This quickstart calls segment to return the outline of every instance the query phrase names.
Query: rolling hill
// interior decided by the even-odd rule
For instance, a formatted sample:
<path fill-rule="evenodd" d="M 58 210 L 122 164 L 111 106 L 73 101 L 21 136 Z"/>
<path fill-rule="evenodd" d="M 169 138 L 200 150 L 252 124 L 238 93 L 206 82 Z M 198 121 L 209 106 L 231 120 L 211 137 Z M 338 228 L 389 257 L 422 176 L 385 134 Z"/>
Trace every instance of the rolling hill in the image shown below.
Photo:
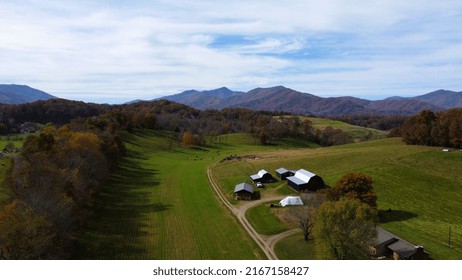
<path fill-rule="evenodd" d="M 0 84 L 0 104 L 20 104 L 33 102 L 38 100 L 42 100 L 55 99 L 56 97 L 49 94 L 45 92 L 35 89 L 25 85 L 12 85 Z"/>
<path fill-rule="evenodd" d="M 298 114 L 324 116 L 330 117 L 334 116 L 367 114 L 390 115 L 410 115 L 415 114 L 424 109 L 429 109 L 433 111 L 440 111 L 446 109 L 451 104 L 460 104 L 453 101 L 446 101 L 444 93 L 432 94 L 436 97 L 425 95 L 414 98 L 402 98 L 396 97 L 383 100 L 373 101 L 352 97 L 338 97 L 324 98 L 307 93 L 301 92 L 281 86 L 267 88 L 258 88 L 245 92 L 237 92 L 224 88 L 214 90 L 206 91 L 189 90 L 179 94 L 163 97 L 165 99 L 185 104 L 199 109 L 203 109 L 244 108 L 255 110 L 282 111 Z M 462 93 L 457 93 L 448 97 L 457 99 Z M 460 103 L 462 107 L 462 96 Z"/>

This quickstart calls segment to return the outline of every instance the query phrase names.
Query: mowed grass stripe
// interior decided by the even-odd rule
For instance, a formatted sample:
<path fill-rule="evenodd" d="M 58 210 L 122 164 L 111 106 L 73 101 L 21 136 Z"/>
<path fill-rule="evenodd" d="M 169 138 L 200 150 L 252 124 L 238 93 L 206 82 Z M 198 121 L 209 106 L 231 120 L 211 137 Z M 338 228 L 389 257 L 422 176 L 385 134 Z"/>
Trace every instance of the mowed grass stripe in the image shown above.
<path fill-rule="evenodd" d="M 130 153 L 109 184 L 105 187 L 98 200 L 95 213 L 91 218 L 87 230 L 79 239 L 74 258 L 93 259 L 265 259 L 263 253 L 227 209 L 220 205 L 207 181 L 206 166 L 212 162 L 212 155 L 199 151 L 177 147 L 170 150 L 165 149 L 165 135 L 148 131 L 143 133 L 125 135 Z M 193 161 L 195 157 L 204 159 Z"/>

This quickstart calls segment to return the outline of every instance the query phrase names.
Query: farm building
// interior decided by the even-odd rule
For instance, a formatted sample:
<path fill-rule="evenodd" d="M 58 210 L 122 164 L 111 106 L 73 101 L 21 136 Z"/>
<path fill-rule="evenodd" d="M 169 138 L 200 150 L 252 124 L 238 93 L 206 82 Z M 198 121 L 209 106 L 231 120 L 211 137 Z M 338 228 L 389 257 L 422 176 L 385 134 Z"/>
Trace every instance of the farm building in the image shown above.
<path fill-rule="evenodd" d="M 263 169 L 256 174 L 252 175 L 249 175 L 253 182 L 257 182 L 266 183 L 273 182 L 274 180 L 273 176 L 265 170 Z"/>
<path fill-rule="evenodd" d="M 319 176 L 304 169 L 299 169 L 301 170 L 296 171 L 294 175 L 294 176 L 287 177 L 288 183 L 288 185 L 292 188 L 297 191 L 302 191 L 306 190 L 311 191 L 315 191 L 324 187 L 324 183 L 323 179 Z"/>
<path fill-rule="evenodd" d="M 397 260 L 423 260 L 428 259 L 428 253 L 424 250 L 423 246 L 418 246 L 414 245 L 387 231 L 380 227 L 377 227 L 377 236 L 375 244 L 373 248 L 371 248 L 372 255 L 377 258 L 385 258 Z"/>
<path fill-rule="evenodd" d="M 294 176 L 296 171 L 290 170 L 286 170 L 288 169 L 284 168 L 280 167 L 282 168 L 276 169 L 276 173 L 278 177 L 282 180 L 284 180 L 288 177 Z"/>
<path fill-rule="evenodd" d="M 247 183 L 241 183 L 237 185 L 236 184 L 234 191 L 237 200 L 251 200 L 253 196 L 254 191 L 253 190 L 253 186 Z"/>
<path fill-rule="evenodd" d="M 23 133 L 34 133 L 38 131 L 39 129 L 38 125 L 36 123 L 26 122 L 19 127 L 20 132 Z"/>

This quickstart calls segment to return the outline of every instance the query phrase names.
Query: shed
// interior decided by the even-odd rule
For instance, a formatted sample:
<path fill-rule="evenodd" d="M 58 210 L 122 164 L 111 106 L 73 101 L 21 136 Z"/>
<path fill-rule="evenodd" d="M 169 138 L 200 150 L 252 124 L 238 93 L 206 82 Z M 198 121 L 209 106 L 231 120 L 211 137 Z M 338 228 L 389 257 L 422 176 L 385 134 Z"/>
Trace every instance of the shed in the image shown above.
<path fill-rule="evenodd" d="M 258 182 L 265 183 L 273 182 L 274 180 L 273 176 L 268 172 L 266 170 L 262 169 L 257 174 L 251 175 L 250 176 L 250 177 L 254 183 Z"/>
<path fill-rule="evenodd" d="M 236 184 L 234 191 L 237 200 L 251 200 L 253 196 L 254 191 L 253 190 L 253 186 L 247 183 L 241 183 L 237 185 Z"/>
<path fill-rule="evenodd" d="M 299 196 L 289 196 L 281 200 L 279 204 L 284 207 L 290 205 L 304 205 L 304 204 L 302 200 Z"/>
<path fill-rule="evenodd" d="M 276 169 L 276 173 L 278 177 L 282 180 L 284 180 L 288 177 L 294 176 L 296 171 L 286 169 L 287 168 L 282 168 Z"/>
<path fill-rule="evenodd" d="M 323 179 L 319 176 L 315 174 L 304 169 L 299 169 L 301 170 L 296 171 L 294 175 L 294 176 L 287 177 L 288 183 L 288 185 L 292 188 L 297 191 L 302 191 L 306 190 L 311 191 L 315 191 L 324 187 L 324 183 Z"/>

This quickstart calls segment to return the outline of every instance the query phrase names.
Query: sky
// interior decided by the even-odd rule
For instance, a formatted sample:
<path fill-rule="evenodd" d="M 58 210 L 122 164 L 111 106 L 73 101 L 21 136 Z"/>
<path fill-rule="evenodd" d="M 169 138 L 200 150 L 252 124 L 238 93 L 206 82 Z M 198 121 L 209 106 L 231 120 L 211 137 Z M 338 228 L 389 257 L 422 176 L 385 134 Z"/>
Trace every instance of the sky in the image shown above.
<path fill-rule="evenodd" d="M 374 100 L 392 96 L 416 96 L 440 89 L 462 91 L 462 1 L 456 0 L 322 0 L 295 0 L 277 1 L 269 0 L 221 1 L 125 0 L 75 1 L 27 0 L 0 0 L 0 84 L 19 84 L 28 85 L 62 98 L 103 103 L 118 103 L 139 99 L 147 100 L 192 89 L 209 90 L 225 86 L 233 90 L 247 91 L 257 87 L 283 86 L 324 97 L 337 96 L 352 96 Z"/>

